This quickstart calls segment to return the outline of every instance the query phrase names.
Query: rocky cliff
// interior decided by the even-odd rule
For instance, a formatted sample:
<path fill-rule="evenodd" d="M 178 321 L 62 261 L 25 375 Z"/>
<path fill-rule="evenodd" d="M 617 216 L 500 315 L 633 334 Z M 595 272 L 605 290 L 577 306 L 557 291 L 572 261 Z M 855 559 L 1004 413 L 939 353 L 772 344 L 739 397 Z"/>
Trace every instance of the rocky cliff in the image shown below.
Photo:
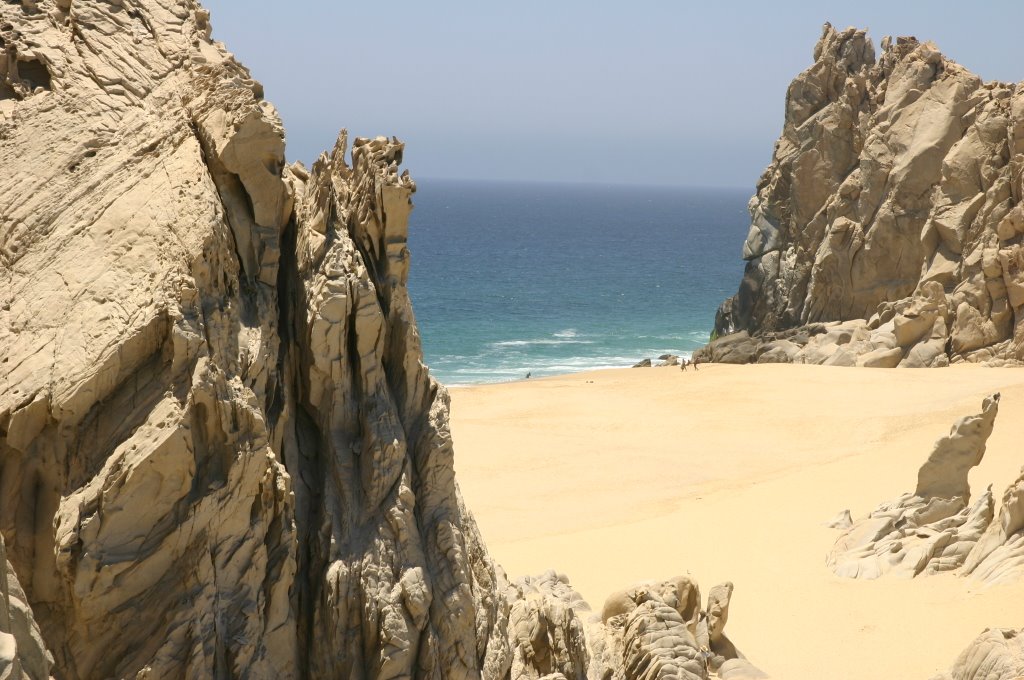
<path fill-rule="evenodd" d="M 787 91 L 783 132 L 749 206 L 752 223 L 741 253 L 747 264 L 738 293 L 720 306 L 715 325 L 717 336 L 744 333 L 704 349 L 702 359 L 725 361 L 772 361 L 879 366 L 932 366 L 958 362 L 1016 363 L 1024 357 L 1024 208 L 1021 204 L 1024 166 L 1024 90 L 1016 85 L 985 81 L 942 55 L 934 45 L 911 37 L 883 38 L 879 56 L 863 30 L 837 31 L 827 23 L 814 50 L 814 64 L 795 79 Z"/>
<path fill-rule="evenodd" d="M 426 374 L 406 286 L 409 259 L 405 231 L 415 184 L 398 170 L 403 148 L 395 139 L 356 140 L 347 163 L 345 136 L 309 170 L 286 163 L 284 133 L 277 114 L 247 70 L 210 37 L 209 14 L 192 0 L 28 0 L 0 4 L 0 533 L 6 548 L 0 618 L 0 666 L 35 678 L 52 672 L 64 678 L 500 677 L 511 662 L 498 577 L 454 486 L 446 391 Z"/>

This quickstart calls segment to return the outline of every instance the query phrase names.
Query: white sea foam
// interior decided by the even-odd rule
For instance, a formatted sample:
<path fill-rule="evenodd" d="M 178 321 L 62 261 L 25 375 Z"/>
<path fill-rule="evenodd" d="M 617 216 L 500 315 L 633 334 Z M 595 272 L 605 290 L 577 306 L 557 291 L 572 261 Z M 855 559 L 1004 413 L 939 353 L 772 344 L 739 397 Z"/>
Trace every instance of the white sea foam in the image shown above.
<path fill-rule="evenodd" d="M 547 345 L 585 345 L 594 344 L 593 340 L 580 340 L 567 337 L 565 338 L 549 338 L 525 340 L 515 340 L 494 342 L 487 345 L 492 348 L 509 347 L 523 347 Z"/>

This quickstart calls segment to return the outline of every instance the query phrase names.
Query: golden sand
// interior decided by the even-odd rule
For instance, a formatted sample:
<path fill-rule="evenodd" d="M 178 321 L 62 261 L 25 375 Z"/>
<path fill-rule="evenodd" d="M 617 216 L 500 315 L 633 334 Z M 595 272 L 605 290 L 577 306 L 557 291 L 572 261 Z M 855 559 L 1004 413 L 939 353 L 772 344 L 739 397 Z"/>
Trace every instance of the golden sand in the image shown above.
<path fill-rule="evenodd" d="M 979 412 L 984 395 L 1000 390 L 1004 396 L 985 458 L 969 477 L 975 497 L 993 483 L 997 500 L 1024 464 L 1024 370 L 959 366 L 946 369 L 892 370 L 780 365 L 735 366 L 705 365 L 697 372 L 666 368 L 612 370 L 452 390 L 452 423 L 458 480 L 492 554 L 512 578 L 553 568 L 564 573 L 598 612 L 607 594 L 636 582 L 690 572 L 706 590 L 727 579 L 735 584 L 727 634 L 750 660 L 777 679 L 832 679 L 927 678 L 948 665 L 984 627 L 1024 627 L 1024 584 L 985 589 L 958 575 L 854 581 L 836 577 L 825 567 L 825 556 L 839 532 L 822 525 L 846 507 L 857 517 L 915 487 L 917 469 L 957 418 Z"/>

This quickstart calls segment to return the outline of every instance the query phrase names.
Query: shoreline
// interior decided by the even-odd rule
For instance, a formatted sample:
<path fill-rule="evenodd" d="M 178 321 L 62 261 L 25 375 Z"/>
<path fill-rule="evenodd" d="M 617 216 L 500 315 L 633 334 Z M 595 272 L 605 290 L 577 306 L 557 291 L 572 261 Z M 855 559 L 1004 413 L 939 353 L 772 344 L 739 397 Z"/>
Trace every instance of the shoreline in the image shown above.
<path fill-rule="evenodd" d="M 460 389 L 498 386 L 525 383 L 532 381 L 568 378 L 585 374 L 595 373 L 599 374 L 629 369 L 644 370 L 650 368 L 680 371 L 679 365 L 667 366 L 636 367 L 631 365 L 625 366 L 601 366 L 590 368 L 584 368 L 578 371 L 535 376 L 528 378 L 522 377 L 496 382 L 464 383 L 449 383 L 442 380 L 431 372 L 432 376 L 447 389 Z M 690 358 L 693 352 L 686 350 L 675 356 Z M 652 361 L 660 361 L 657 359 L 652 357 Z M 642 361 L 645 357 L 637 360 Z"/>
<path fill-rule="evenodd" d="M 857 517 L 913 488 L 917 469 L 957 418 L 978 411 L 984 395 L 1002 391 L 1001 410 L 983 462 L 969 475 L 975 498 L 991 483 L 997 498 L 1024 463 L 1017 444 L 1017 423 L 1024 421 L 1024 373 L 968 365 L 949 367 L 948 372 L 847 370 L 824 366 L 703 364 L 697 373 L 614 369 L 458 389 L 452 395 L 452 426 L 459 483 L 493 557 L 513 579 L 553 568 L 566 575 L 594 610 L 600 611 L 605 597 L 636 582 L 691 572 L 705 591 L 727 579 L 737 586 L 728 631 L 739 649 L 772 677 L 819 678 L 821 668 L 843 669 L 828 677 L 873 678 L 881 666 L 892 677 L 925 678 L 949 666 L 959 651 L 986 627 L 1024 625 L 1024 616 L 1005 611 L 1005 601 L 1024 597 L 1024 583 L 984 589 L 952 574 L 862 582 L 837 578 L 824 563 L 838 532 L 823 525 L 844 508 Z"/>

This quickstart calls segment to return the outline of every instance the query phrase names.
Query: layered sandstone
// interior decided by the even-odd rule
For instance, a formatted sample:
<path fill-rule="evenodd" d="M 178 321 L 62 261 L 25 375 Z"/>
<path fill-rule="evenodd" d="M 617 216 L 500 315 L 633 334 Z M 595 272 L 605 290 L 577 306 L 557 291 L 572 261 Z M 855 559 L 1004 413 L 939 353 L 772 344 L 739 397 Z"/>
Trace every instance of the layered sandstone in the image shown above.
<path fill-rule="evenodd" d="M 752 222 L 742 253 L 747 265 L 738 293 L 720 306 L 715 323 L 716 336 L 745 332 L 754 339 L 712 342 L 699 358 L 740 363 L 766 361 L 878 367 L 940 366 L 958 362 L 1016 363 L 1024 357 L 1024 305 L 1022 179 L 1024 164 L 1024 91 L 1017 85 L 985 81 L 942 55 L 934 45 L 911 37 L 883 38 L 879 56 L 863 30 L 838 31 L 826 24 L 814 51 L 814 65 L 796 77 L 787 91 L 783 132 L 749 206 Z"/>

